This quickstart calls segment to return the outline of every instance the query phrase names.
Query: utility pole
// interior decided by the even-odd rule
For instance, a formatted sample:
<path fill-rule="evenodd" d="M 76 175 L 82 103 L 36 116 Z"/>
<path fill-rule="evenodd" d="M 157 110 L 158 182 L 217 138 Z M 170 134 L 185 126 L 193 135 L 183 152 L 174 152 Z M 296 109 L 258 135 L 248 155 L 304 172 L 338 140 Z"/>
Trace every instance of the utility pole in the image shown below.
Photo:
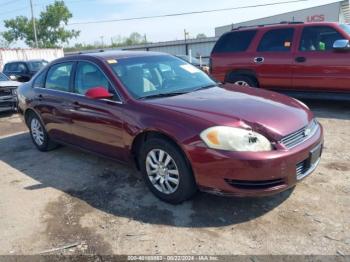
<path fill-rule="evenodd" d="M 35 19 L 34 17 L 33 6 L 32 0 L 30 0 L 31 12 L 32 18 L 33 28 L 35 40 L 35 44 L 38 49 L 38 44 L 37 33 Z"/>
<path fill-rule="evenodd" d="M 184 36 L 185 48 L 185 52 L 187 56 L 189 53 L 187 41 L 187 37 L 189 36 L 189 32 L 186 31 L 186 29 L 184 29 Z"/>

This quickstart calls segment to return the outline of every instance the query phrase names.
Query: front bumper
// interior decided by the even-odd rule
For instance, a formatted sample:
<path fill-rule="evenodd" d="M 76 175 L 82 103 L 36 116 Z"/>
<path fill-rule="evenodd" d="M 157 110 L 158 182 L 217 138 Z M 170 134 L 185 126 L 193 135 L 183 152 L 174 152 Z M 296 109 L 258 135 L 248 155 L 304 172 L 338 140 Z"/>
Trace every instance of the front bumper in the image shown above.
<path fill-rule="evenodd" d="M 17 109 L 18 101 L 17 102 L 17 97 L 14 95 L 10 95 L 12 96 L 0 96 L 0 112 L 8 111 L 12 111 Z"/>
<path fill-rule="evenodd" d="M 220 195 L 239 196 L 262 196 L 274 194 L 288 189 L 292 187 L 298 182 L 312 173 L 316 168 L 320 160 L 323 144 L 323 130 L 321 124 L 320 127 L 314 135 L 299 145 L 289 150 L 278 150 L 267 152 L 260 152 L 256 153 L 250 152 L 233 152 L 214 150 L 206 147 L 188 146 L 186 149 L 190 158 L 196 181 L 200 189 L 204 191 Z M 317 150 L 319 156 L 311 162 L 310 152 Z"/>

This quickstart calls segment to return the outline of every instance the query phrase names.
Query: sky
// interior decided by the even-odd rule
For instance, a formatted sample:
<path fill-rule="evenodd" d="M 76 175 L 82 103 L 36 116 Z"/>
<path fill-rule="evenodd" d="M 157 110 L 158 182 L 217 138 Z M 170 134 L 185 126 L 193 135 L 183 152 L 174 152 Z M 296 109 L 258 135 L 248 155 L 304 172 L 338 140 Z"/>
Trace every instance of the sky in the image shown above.
<path fill-rule="evenodd" d="M 80 25 L 71 25 L 67 27 L 81 31 L 80 36 L 76 40 L 71 40 L 70 45 L 77 43 L 83 43 L 87 44 L 102 41 L 106 44 L 111 42 L 111 38 L 119 36 L 128 36 L 132 32 L 138 32 L 146 36 L 148 41 L 154 42 L 184 39 L 184 29 L 189 32 L 189 37 L 194 37 L 201 32 L 209 36 L 214 36 L 216 27 L 224 25 L 246 21 L 292 11 L 328 3 L 337 2 L 334 0 L 309 0 L 304 2 L 284 4 L 264 7 L 260 7 L 238 10 L 230 10 L 219 12 L 153 19 L 96 24 Z M 161 15 L 175 13 L 237 7 L 270 3 L 285 2 L 286 0 L 209 0 L 94 0 L 65 0 L 66 4 L 74 16 L 69 23 L 83 22 L 96 20 L 117 19 L 144 16 Z M 4 20 L 20 15 L 30 16 L 30 11 L 29 0 L 0 0 L 0 32 L 5 30 L 3 23 Z M 41 11 L 44 10 L 46 4 L 54 2 L 52 0 L 32 0 L 34 7 L 34 15 L 38 16 Z M 17 43 L 10 47 L 22 47 L 23 43 Z"/>

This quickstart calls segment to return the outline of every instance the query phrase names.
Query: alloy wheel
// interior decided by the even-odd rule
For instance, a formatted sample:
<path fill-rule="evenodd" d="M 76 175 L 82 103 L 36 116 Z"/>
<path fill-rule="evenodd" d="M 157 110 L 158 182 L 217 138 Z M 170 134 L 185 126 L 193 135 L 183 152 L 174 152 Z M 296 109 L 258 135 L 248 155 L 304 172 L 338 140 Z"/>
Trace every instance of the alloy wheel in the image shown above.
<path fill-rule="evenodd" d="M 41 124 L 38 119 L 34 118 L 31 121 L 31 133 L 34 140 L 37 145 L 40 146 L 44 144 L 44 132 Z"/>
<path fill-rule="evenodd" d="M 174 160 L 166 151 L 159 149 L 153 149 L 147 154 L 146 161 L 146 169 L 148 177 L 154 187 L 159 191 L 165 194 L 170 194 L 174 193 L 177 189 L 180 181 L 179 170 Z"/>
<path fill-rule="evenodd" d="M 250 85 L 246 82 L 242 80 L 241 80 L 234 82 L 235 85 L 244 86 L 248 86 Z"/>

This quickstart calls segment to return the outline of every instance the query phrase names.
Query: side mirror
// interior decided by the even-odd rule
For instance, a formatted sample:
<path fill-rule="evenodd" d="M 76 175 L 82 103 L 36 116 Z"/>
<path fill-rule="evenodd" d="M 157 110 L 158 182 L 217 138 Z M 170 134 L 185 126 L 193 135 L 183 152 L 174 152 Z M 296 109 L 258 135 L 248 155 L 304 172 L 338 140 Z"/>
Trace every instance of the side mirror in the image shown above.
<path fill-rule="evenodd" d="M 90 88 L 85 94 L 86 97 L 93 99 L 108 99 L 113 97 L 113 94 L 111 94 L 103 87 L 93 87 L 95 88 Z"/>
<path fill-rule="evenodd" d="M 336 40 L 333 45 L 333 49 L 336 51 L 346 51 L 350 50 L 350 41 L 345 39 L 339 39 L 341 40 Z"/>

